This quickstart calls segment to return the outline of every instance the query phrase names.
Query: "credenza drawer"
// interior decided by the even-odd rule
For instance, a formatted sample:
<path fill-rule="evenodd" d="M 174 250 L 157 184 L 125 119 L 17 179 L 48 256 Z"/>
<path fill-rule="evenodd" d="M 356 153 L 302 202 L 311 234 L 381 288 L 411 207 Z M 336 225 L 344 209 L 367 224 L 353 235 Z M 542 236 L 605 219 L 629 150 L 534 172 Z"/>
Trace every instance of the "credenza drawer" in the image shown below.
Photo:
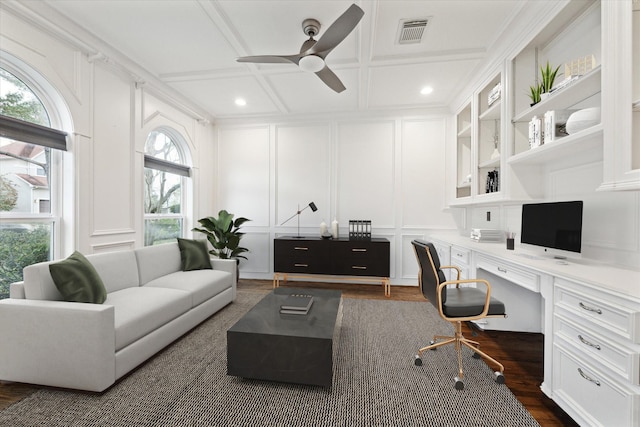
<path fill-rule="evenodd" d="M 636 385 L 640 385 L 640 346 L 626 345 L 618 340 L 613 340 L 597 333 L 563 314 L 561 310 L 557 310 L 554 319 L 556 341 L 566 347 L 571 346 L 576 353 L 586 355 L 616 374 Z"/>
<path fill-rule="evenodd" d="M 638 425 L 638 412 L 634 410 L 640 403 L 640 395 L 633 387 L 617 381 L 575 354 L 554 343 L 553 377 L 554 389 L 554 400 L 559 400 L 564 408 L 568 407 L 577 415 L 586 421 L 590 425 L 615 426 L 627 426 Z"/>

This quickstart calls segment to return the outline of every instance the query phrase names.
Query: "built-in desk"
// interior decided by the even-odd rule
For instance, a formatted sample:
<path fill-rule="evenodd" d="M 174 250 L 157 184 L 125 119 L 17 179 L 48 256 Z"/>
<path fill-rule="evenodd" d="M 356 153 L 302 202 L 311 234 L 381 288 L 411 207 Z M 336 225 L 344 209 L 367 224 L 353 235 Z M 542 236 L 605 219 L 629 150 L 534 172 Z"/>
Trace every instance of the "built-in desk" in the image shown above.
<path fill-rule="evenodd" d="M 493 295 L 505 303 L 508 317 L 504 319 L 490 319 L 479 326 L 488 329 L 540 332 L 544 334 L 544 381 L 540 388 L 581 425 L 608 426 L 640 426 L 640 271 L 625 269 L 588 260 L 558 260 L 525 252 L 517 246 L 515 250 L 507 250 L 505 243 L 480 243 L 458 234 L 437 234 L 430 237 L 441 257 L 448 254 L 452 264 L 463 257 L 469 277 L 483 277 L 491 282 Z"/>

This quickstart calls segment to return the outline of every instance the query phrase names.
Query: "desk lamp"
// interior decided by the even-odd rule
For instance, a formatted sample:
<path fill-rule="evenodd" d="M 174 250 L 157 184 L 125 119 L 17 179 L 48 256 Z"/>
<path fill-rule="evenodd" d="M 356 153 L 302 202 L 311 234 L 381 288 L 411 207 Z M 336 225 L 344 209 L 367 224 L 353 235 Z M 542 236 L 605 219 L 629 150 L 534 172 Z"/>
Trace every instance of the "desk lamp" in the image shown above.
<path fill-rule="evenodd" d="M 299 232 L 300 228 L 299 220 L 301 212 L 310 207 L 313 212 L 316 212 L 318 209 L 314 202 L 310 202 L 308 205 L 301 209 L 300 209 L 298 204 L 298 209 L 296 213 L 279 225 L 283 225 L 292 219 L 297 216 L 298 217 L 297 222 L 297 238 L 301 237 Z"/>

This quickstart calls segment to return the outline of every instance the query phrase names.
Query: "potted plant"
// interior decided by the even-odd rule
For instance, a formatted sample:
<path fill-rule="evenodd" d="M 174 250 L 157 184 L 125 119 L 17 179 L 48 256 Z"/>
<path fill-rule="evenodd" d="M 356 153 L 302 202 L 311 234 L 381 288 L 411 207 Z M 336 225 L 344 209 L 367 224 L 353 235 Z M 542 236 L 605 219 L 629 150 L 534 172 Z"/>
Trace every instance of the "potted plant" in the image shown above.
<path fill-rule="evenodd" d="M 230 214 L 225 210 L 220 210 L 217 218 L 211 216 L 197 220 L 203 228 L 193 228 L 192 231 L 200 232 L 206 235 L 213 248 L 209 253 L 223 259 L 235 259 L 239 265 L 240 258 L 247 259 L 242 253 L 248 252 L 248 249 L 239 245 L 241 238 L 245 234 L 239 231 L 240 227 L 246 222 L 251 220 L 241 217 L 234 220 L 234 214 Z"/>
<path fill-rule="evenodd" d="M 532 106 L 540 102 L 541 98 L 541 90 L 542 88 L 540 84 L 537 84 L 533 86 L 530 86 L 530 92 L 528 96 L 530 97 L 532 102 L 530 105 Z"/>
<path fill-rule="evenodd" d="M 545 67 L 540 67 L 542 81 L 540 85 L 541 90 L 541 94 L 549 94 L 553 86 L 558 70 L 559 72 L 560 65 L 553 71 L 548 60 Z"/>

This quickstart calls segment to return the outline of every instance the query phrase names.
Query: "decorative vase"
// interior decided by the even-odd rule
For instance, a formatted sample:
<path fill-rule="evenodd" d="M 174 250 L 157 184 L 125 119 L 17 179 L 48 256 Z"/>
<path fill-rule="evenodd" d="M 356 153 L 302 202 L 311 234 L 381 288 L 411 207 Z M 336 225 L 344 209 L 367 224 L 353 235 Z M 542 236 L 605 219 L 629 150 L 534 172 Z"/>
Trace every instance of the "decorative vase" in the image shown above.
<path fill-rule="evenodd" d="M 339 231 L 338 233 L 339 227 L 338 228 L 339 225 L 337 219 L 334 219 L 331 224 L 331 230 L 332 238 L 337 239 L 339 236 Z"/>

